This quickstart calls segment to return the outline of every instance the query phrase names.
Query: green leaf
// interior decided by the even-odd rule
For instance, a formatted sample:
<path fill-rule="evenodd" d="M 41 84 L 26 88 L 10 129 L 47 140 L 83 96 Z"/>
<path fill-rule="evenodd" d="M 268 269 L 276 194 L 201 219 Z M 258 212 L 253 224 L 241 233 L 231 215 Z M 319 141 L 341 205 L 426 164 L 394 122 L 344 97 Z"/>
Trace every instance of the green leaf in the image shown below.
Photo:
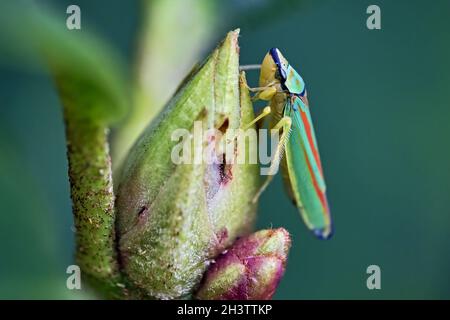
<path fill-rule="evenodd" d="M 38 70 L 44 66 L 44 70 L 50 68 L 56 79 L 57 84 L 62 93 L 62 98 L 65 105 L 70 105 L 77 109 L 77 115 L 81 118 L 106 125 L 117 122 L 125 115 L 129 105 L 129 93 L 123 63 L 113 49 L 100 39 L 89 34 L 84 30 L 67 30 L 65 20 L 29 2 L 17 1 L 12 2 L 1 2 L 0 7 L 0 62 L 10 64 L 29 70 Z"/>

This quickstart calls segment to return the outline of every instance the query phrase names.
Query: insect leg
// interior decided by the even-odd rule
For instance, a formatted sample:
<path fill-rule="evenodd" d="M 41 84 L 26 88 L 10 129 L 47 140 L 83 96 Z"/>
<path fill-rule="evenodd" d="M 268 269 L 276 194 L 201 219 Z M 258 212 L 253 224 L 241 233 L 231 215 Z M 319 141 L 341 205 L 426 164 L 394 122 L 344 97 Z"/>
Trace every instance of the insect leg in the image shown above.
<path fill-rule="evenodd" d="M 262 112 L 249 123 L 248 124 L 244 126 L 244 130 L 248 129 L 249 128 L 255 123 L 259 121 L 261 119 L 265 117 L 271 113 L 271 107 L 269 106 L 267 106 L 263 108 Z"/>
<path fill-rule="evenodd" d="M 248 90 L 252 92 L 256 92 L 256 94 L 252 97 L 252 101 L 259 100 L 271 100 L 273 96 L 277 93 L 277 88 L 276 86 L 278 82 L 277 81 L 273 81 L 263 87 L 256 87 L 250 88 L 252 87 L 247 86 Z"/>
<path fill-rule="evenodd" d="M 278 143 L 277 147 L 267 174 L 267 178 L 266 179 L 256 194 L 253 199 L 253 202 L 256 202 L 259 197 L 269 184 L 278 170 L 280 162 L 284 153 L 285 145 L 289 138 L 290 128 L 291 130 L 292 121 L 290 117 L 285 116 L 274 126 L 272 130 L 278 130 L 283 129 L 281 137 Z"/>
<path fill-rule="evenodd" d="M 261 119 L 267 116 L 271 113 L 271 109 L 270 106 L 265 106 L 267 107 L 264 107 L 261 113 L 250 122 L 243 127 L 243 129 L 244 131 L 250 128 L 250 127 Z M 228 144 L 229 143 L 235 139 L 237 138 L 238 133 L 235 133 L 231 138 L 227 139 Z"/>

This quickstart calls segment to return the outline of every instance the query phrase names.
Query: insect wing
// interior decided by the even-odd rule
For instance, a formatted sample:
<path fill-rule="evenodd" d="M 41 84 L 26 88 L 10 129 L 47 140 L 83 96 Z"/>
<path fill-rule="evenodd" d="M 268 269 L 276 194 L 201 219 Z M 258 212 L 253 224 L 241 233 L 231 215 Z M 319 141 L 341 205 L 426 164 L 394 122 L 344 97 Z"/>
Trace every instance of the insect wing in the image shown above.
<path fill-rule="evenodd" d="M 332 230 L 330 214 L 326 194 L 326 188 L 323 175 L 322 167 L 308 105 L 298 96 L 293 95 L 288 98 L 284 111 L 284 115 L 292 118 L 292 124 L 289 138 L 286 144 L 286 166 L 294 200 L 300 211 L 302 218 L 309 229 L 313 230 L 314 234 L 321 238 L 328 238 L 331 234 Z"/>

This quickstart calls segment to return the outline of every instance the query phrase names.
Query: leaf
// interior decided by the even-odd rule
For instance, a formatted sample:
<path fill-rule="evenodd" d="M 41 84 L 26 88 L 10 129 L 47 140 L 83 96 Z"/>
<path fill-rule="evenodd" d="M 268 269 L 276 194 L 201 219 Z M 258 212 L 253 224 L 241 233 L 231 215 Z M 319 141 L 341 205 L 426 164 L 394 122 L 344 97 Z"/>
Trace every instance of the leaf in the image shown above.
<path fill-rule="evenodd" d="M 31 70 L 44 70 L 49 68 L 56 77 L 58 86 L 63 93 L 63 99 L 66 105 L 70 105 L 77 109 L 77 115 L 81 118 L 106 125 L 114 123 L 121 119 L 125 114 L 129 105 L 129 92 L 122 62 L 114 50 L 100 39 L 80 30 L 68 30 L 65 25 L 65 21 L 50 12 L 32 4 L 28 1 L 13 1 L 0 3 L 0 51 L 1 55 L 0 62 Z"/>

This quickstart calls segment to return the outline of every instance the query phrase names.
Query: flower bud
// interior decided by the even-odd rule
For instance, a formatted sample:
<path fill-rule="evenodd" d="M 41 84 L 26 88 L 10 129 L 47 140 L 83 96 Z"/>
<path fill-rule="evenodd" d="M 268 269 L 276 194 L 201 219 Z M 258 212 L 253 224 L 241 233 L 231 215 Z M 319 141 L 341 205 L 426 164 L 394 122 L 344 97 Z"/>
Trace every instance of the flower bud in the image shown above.
<path fill-rule="evenodd" d="M 238 31 L 232 31 L 206 61 L 185 80 L 160 116 L 150 125 L 136 143 L 124 163 L 116 199 L 118 242 L 122 269 L 131 284 L 140 289 L 147 296 L 160 299 L 170 299 L 188 296 L 199 283 L 207 266 L 207 262 L 233 243 L 236 237 L 247 234 L 251 229 L 255 214 L 256 206 L 252 201 L 258 189 L 259 175 L 257 164 L 221 164 L 200 162 L 174 163 L 172 156 L 174 148 L 179 142 L 172 139 L 173 132 L 180 129 L 188 132 L 188 142 L 195 134 L 195 124 L 199 121 L 203 130 L 215 129 L 220 132 L 230 129 L 242 128 L 254 118 L 253 109 L 244 77 L 239 78 L 239 64 Z M 194 155 L 200 154 L 205 146 L 211 146 L 218 137 L 212 134 L 187 149 Z M 248 154 L 248 145 L 238 145 L 234 152 Z"/>
<path fill-rule="evenodd" d="M 260 300 L 271 299 L 285 270 L 285 266 L 289 248 L 291 243 L 289 233 L 283 228 L 259 231 L 236 241 L 232 247 L 219 256 L 215 263 L 211 265 L 206 273 L 201 286 L 196 295 L 197 299 L 210 300 Z"/>

